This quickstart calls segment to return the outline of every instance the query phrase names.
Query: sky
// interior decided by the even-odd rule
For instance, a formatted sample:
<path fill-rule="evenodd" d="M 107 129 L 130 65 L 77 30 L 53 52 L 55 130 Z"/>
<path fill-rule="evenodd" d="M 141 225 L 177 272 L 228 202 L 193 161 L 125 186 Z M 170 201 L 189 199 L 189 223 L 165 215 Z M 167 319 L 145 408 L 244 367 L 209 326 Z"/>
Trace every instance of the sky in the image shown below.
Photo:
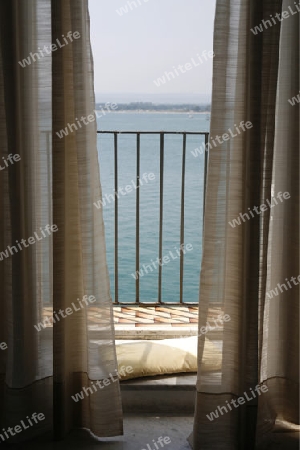
<path fill-rule="evenodd" d="M 91 37 L 94 63 L 96 100 L 101 101 L 148 101 L 161 102 L 166 101 L 175 102 L 180 100 L 190 102 L 209 101 L 211 94 L 213 57 L 207 56 L 207 52 L 213 51 L 213 26 L 216 0 L 89 0 L 89 6 L 91 22 Z M 164 76 L 164 82 L 158 86 L 153 82 Z M 189 69 L 184 67 L 190 62 Z M 201 55 L 205 51 L 207 57 Z M 170 73 L 167 78 L 165 72 Z"/>

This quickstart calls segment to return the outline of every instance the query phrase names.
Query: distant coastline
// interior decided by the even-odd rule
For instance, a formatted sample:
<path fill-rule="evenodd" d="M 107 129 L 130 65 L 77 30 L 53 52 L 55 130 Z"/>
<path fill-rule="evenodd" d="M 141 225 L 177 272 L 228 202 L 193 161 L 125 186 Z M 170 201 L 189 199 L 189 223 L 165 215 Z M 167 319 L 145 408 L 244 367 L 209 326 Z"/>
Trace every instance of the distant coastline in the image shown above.
<path fill-rule="evenodd" d="M 180 114 L 193 115 L 197 115 L 210 114 L 210 111 L 203 111 L 199 112 L 189 111 L 184 111 L 164 110 L 160 111 L 152 110 L 116 110 L 112 112 L 115 113 L 122 114 L 126 113 L 131 114 L 137 113 L 142 114 L 169 114 Z M 101 111 L 101 110 L 96 108 L 96 111 Z"/>
<path fill-rule="evenodd" d="M 189 115 L 198 114 L 210 114 L 210 105 L 206 104 L 156 104 L 149 102 L 133 102 L 131 103 L 127 103 L 117 104 L 117 108 L 113 112 L 124 113 L 158 113 L 191 114 Z M 106 107 L 107 103 L 96 103 L 96 110 L 100 110 Z"/>

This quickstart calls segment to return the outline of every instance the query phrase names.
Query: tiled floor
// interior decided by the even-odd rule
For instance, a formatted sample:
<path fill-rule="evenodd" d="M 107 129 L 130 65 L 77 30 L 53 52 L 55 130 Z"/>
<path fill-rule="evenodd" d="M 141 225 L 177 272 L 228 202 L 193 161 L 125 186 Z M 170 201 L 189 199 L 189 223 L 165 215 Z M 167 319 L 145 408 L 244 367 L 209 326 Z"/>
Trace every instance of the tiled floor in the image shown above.
<path fill-rule="evenodd" d="M 127 326 L 143 327 L 155 327 L 155 329 L 170 327 L 195 327 L 198 323 L 198 306 L 167 306 L 155 306 L 151 307 L 139 306 L 113 306 L 114 316 L 115 328 Z M 215 306 L 208 309 L 207 319 L 214 327 L 214 321 L 224 311 L 219 307 Z M 218 329 L 219 325 L 215 324 Z"/>
<path fill-rule="evenodd" d="M 133 326 L 136 328 L 142 327 L 155 328 L 156 330 L 169 328 L 172 329 L 197 327 L 198 321 L 198 306 L 186 306 L 182 305 L 174 306 L 137 306 L 120 305 L 113 306 L 115 329 Z M 90 306 L 88 310 L 89 314 L 89 320 L 96 325 L 102 317 L 102 313 L 101 308 L 94 306 Z M 214 320 L 223 312 L 220 307 L 215 306 L 208 309 L 207 321 L 211 321 L 214 326 Z M 49 318 L 49 321 L 45 323 L 46 327 L 52 327 L 51 319 L 52 311 L 52 307 L 45 307 L 43 310 L 43 319 Z M 218 323 L 215 327 L 218 328 Z"/>
<path fill-rule="evenodd" d="M 182 306 L 172 306 L 168 307 L 164 306 L 147 307 L 139 306 L 114 306 L 114 319 L 115 325 L 135 325 L 135 327 L 155 326 L 156 328 L 160 325 L 163 327 L 185 327 L 197 324 L 198 322 L 198 307 Z"/>

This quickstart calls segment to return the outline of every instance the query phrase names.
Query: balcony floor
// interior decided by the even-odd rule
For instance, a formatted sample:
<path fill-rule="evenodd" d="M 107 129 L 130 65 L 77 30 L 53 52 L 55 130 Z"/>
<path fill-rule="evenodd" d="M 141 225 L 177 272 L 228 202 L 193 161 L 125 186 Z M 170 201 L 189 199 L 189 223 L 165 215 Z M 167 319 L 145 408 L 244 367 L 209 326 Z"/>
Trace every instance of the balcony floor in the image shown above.
<path fill-rule="evenodd" d="M 186 327 L 195 326 L 198 322 L 198 306 L 146 306 L 131 306 L 125 305 L 123 306 L 114 306 L 114 320 L 116 328 L 120 325 L 133 325 L 136 327 L 152 326 L 159 327 Z"/>
<path fill-rule="evenodd" d="M 198 305 L 193 306 L 189 305 L 168 306 L 164 305 L 158 306 L 124 305 L 113 306 L 115 329 L 115 334 L 117 339 L 157 339 L 172 338 L 194 336 L 198 334 Z M 211 306 L 208 311 L 208 319 L 213 325 L 213 320 L 217 318 L 222 312 L 222 308 L 218 306 Z M 215 327 L 215 330 L 222 331 L 222 327 Z"/>

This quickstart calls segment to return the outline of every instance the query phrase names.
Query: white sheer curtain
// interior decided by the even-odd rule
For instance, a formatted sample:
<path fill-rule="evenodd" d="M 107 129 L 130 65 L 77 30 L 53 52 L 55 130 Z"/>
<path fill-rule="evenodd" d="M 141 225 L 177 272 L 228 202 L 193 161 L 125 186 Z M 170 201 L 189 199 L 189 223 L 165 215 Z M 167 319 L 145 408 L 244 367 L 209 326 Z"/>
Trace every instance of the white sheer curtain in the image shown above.
<path fill-rule="evenodd" d="M 2 0 L 0 4 L 0 154 L 6 159 L 9 154 L 19 154 L 21 159 L 0 172 L 0 252 L 38 232 L 48 224 L 57 226 L 59 230 L 0 261 L 1 298 L 0 307 L 0 342 L 7 342 L 7 350 L 0 350 L 0 405 L 1 428 L 14 426 L 34 412 L 43 413 L 46 419 L 8 441 L 27 439 L 44 431 L 54 428 L 56 438 L 62 438 L 72 427 L 86 427 L 99 436 L 112 436 L 122 434 L 122 413 L 115 352 L 112 308 L 105 252 L 104 226 L 101 211 L 94 208 L 93 203 L 101 196 L 96 144 L 96 122 L 90 123 L 60 139 L 56 133 L 83 116 L 88 116 L 94 112 L 93 67 L 89 35 L 88 0 Z M 65 310 L 85 295 L 96 297 L 94 302 L 38 332 L 34 326 L 56 311 Z M 110 384 L 75 403 L 71 396 L 92 385 L 93 381 L 106 379 L 110 374 L 114 376 Z M 49 52 L 50 45 L 59 39 L 62 44 L 69 31 L 78 32 L 81 38 Z M 30 64 L 23 66 L 17 62 L 30 56 Z M 51 420 L 54 408 L 54 425 Z M 29 55 L 39 52 L 39 56 Z"/>
<path fill-rule="evenodd" d="M 297 11 L 293 1 L 265 0 L 256 3 L 251 0 L 217 0 L 214 37 L 214 51 L 213 92 L 210 137 L 221 136 L 230 129 L 237 135 L 210 150 L 207 184 L 206 206 L 199 306 L 199 329 L 206 325 L 209 309 L 215 301 L 220 303 L 225 314 L 230 316 L 230 321 L 224 323 L 222 342 L 223 363 L 221 373 L 208 379 L 201 371 L 204 337 L 199 338 L 199 365 L 194 432 L 191 439 L 194 449 L 256 449 L 299 448 L 299 285 L 293 285 L 271 298 L 267 295 L 271 289 L 299 275 L 299 105 L 291 106 L 288 100 L 299 93 L 299 13 L 292 14 L 284 20 L 265 26 L 255 35 L 250 29 L 284 11 Z M 290 193 L 290 198 L 253 216 L 248 211 L 276 198 L 279 191 Z M 269 390 L 236 407 L 231 403 L 231 411 L 228 403 L 251 392 L 258 385 Z M 249 217 L 233 228 L 229 223 L 241 213 L 248 213 Z M 251 121 L 253 127 L 239 134 L 235 131 L 241 122 Z M 208 414 L 217 410 L 219 416 L 210 421 Z"/>

